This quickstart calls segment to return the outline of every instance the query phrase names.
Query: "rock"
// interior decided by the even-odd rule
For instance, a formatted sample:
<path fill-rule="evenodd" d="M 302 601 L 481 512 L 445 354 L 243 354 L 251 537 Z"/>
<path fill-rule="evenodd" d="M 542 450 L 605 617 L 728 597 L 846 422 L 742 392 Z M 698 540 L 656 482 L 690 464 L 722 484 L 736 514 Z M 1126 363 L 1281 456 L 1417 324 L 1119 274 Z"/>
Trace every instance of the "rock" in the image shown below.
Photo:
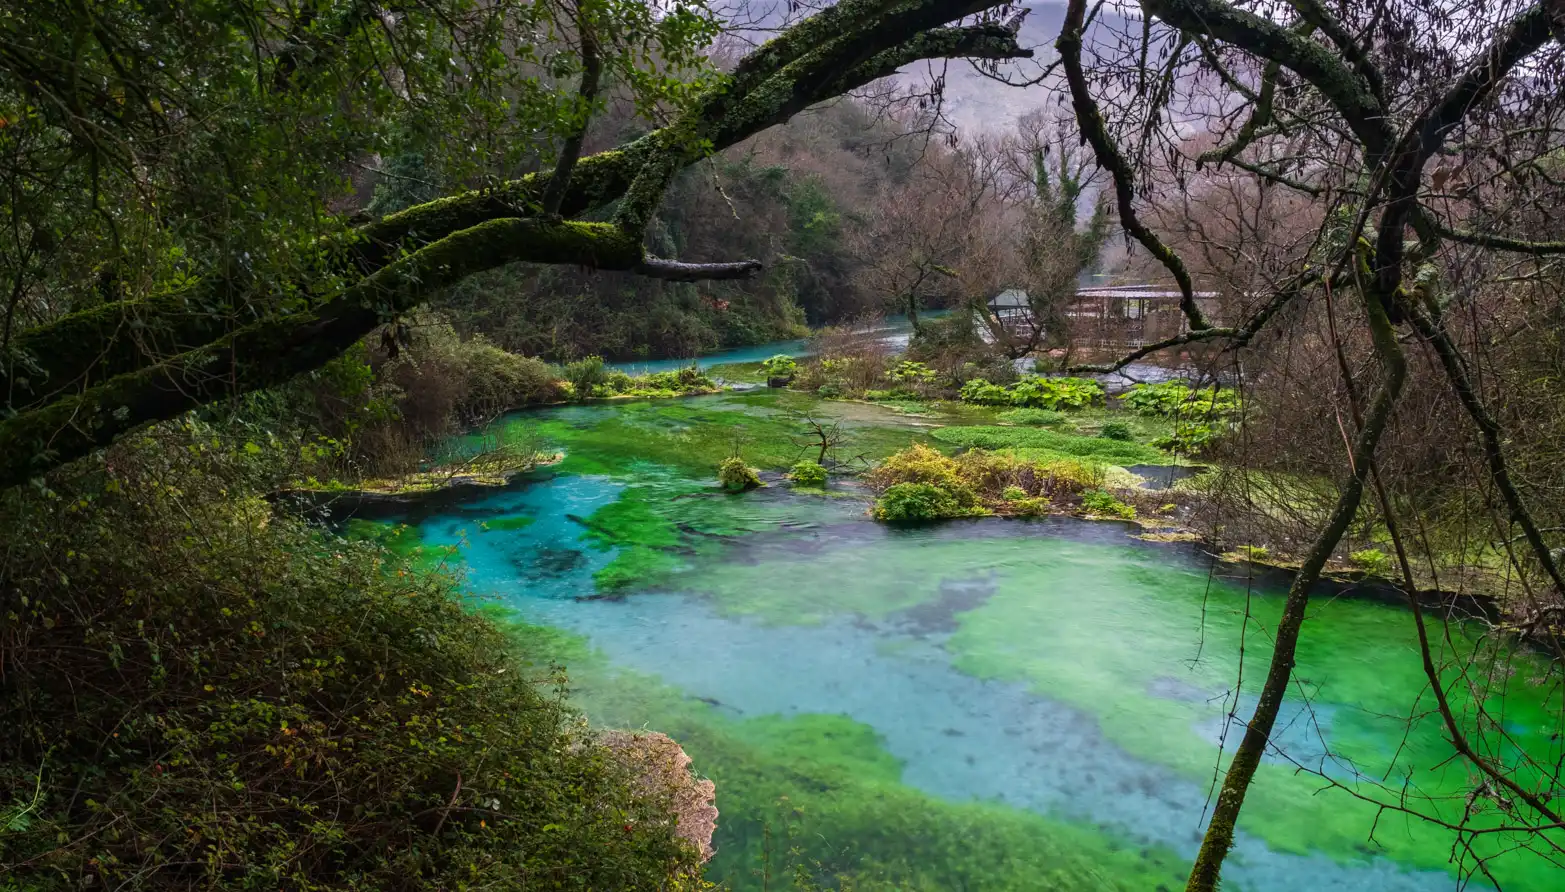
<path fill-rule="evenodd" d="M 703 863 L 715 854 L 711 842 L 715 830 L 718 811 L 715 805 L 715 784 L 710 780 L 697 777 L 690 769 L 692 760 L 675 741 L 662 733 L 610 730 L 601 733 L 597 739 L 640 778 L 644 793 L 667 800 L 677 820 L 676 835 L 699 849 Z"/>

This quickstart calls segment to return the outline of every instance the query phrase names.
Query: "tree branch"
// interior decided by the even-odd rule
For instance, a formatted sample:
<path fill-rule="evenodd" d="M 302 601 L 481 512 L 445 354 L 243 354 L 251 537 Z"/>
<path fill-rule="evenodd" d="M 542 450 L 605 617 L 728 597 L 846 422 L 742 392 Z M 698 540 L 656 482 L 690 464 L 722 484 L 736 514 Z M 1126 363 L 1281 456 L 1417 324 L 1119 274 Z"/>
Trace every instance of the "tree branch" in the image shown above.
<path fill-rule="evenodd" d="M 1213 814 L 1186 886 L 1187 892 L 1217 892 L 1222 863 L 1232 845 L 1237 822 L 1248 788 L 1267 746 L 1292 676 L 1299 636 L 1314 585 L 1358 510 L 1367 473 L 1406 378 L 1406 362 L 1378 295 L 1363 294 L 1370 329 L 1383 369 L 1383 381 L 1354 443 L 1350 459 L 1351 470 L 1325 527 L 1321 530 L 1291 584 L 1274 638 L 1274 649 L 1259 700 L 1226 773 Z"/>
<path fill-rule="evenodd" d="M 999 0 L 926 0 L 876 31 L 894 42 L 877 51 L 857 43 L 828 42 L 807 52 L 800 46 L 787 65 L 776 66 L 785 54 L 764 46 L 769 64 L 749 66 L 745 92 L 718 85 L 703 101 L 668 126 L 618 148 L 579 160 L 558 209 L 569 218 L 621 198 L 647 166 L 655 161 L 681 167 L 786 120 L 811 105 L 885 77 L 913 61 L 930 58 L 1030 58 L 1007 29 L 993 25 L 918 30 L 925 22 L 999 4 Z M 8 394 L 12 406 L 22 408 L 52 399 L 71 388 L 96 385 L 117 375 L 152 366 L 158 359 L 212 343 L 230 333 L 235 321 L 206 312 L 205 307 L 228 305 L 251 288 L 248 283 L 214 279 L 181 292 L 104 305 L 20 334 L 14 345 L 36 365 L 0 368 L 0 394 Z M 415 252 L 452 235 L 493 220 L 522 218 L 538 207 L 552 174 L 545 171 L 486 189 L 435 200 L 385 217 L 321 247 L 320 269 L 300 277 L 306 283 L 368 276 L 406 252 Z M 888 4 L 881 0 L 850 0 L 828 11 L 839 24 L 847 14 L 862 17 Z M 814 23 L 824 12 L 789 30 L 815 34 L 826 26 Z M 264 311 L 266 302 L 250 302 Z"/>
<path fill-rule="evenodd" d="M 1065 71 L 1076 116 L 1083 138 L 1092 146 L 1099 165 L 1109 172 L 1113 181 L 1122 226 L 1146 248 L 1174 277 L 1181 292 L 1181 307 L 1192 331 L 1210 328 L 1195 301 L 1192 280 L 1181 258 L 1140 221 L 1134 209 L 1134 173 L 1114 145 L 1086 82 L 1081 56 L 1086 0 L 1070 0 L 1061 33 L 1055 44 Z"/>
<path fill-rule="evenodd" d="M 746 260 L 734 262 L 708 263 L 691 263 L 652 257 L 648 257 L 631 271 L 641 276 L 668 281 L 687 282 L 706 280 L 727 280 L 751 278 L 764 267 L 760 260 Z"/>

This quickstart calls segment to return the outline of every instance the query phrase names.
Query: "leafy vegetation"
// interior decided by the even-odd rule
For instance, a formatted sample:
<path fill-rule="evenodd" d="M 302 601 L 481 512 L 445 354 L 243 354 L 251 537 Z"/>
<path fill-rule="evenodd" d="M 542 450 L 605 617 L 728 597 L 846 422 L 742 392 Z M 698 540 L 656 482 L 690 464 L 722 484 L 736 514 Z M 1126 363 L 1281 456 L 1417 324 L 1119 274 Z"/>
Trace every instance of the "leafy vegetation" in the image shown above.
<path fill-rule="evenodd" d="M 820 488 L 825 486 L 827 482 L 827 472 L 825 468 L 815 462 L 806 460 L 795 464 L 788 474 L 789 479 L 797 486 L 812 488 Z"/>
<path fill-rule="evenodd" d="M 918 521 L 996 513 L 1028 516 L 1046 513 L 1053 505 L 1068 506 L 1070 499 L 1088 487 L 1103 485 L 1103 474 L 1098 468 L 1071 460 L 1036 461 L 1020 458 L 1013 452 L 996 453 L 974 448 L 954 458 L 919 444 L 887 458 L 867 476 L 877 499 L 871 513 L 877 520 Z"/>
<path fill-rule="evenodd" d="M 762 362 L 762 368 L 767 378 L 773 380 L 790 381 L 797 371 L 798 363 L 793 357 L 783 354 L 778 354 Z"/>
<path fill-rule="evenodd" d="M 761 486 L 761 481 L 756 470 L 748 465 L 742 457 L 734 456 L 724 460 L 718 467 L 718 480 L 722 488 L 730 492 L 741 492 Z"/>
<path fill-rule="evenodd" d="M 281 515 L 255 496 L 233 497 L 255 464 L 252 454 L 196 428 L 158 431 L 116 451 L 112 460 L 33 493 L 8 493 L 0 511 L 18 538 L 0 563 L 0 666 L 5 674 L 6 721 L 0 724 L 0 790 L 26 792 L 28 806 L 0 826 L 0 866 L 8 888 L 252 889 L 256 888 L 449 889 L 478 881 L 550 889 L 693 889 L 699 885 L 698 855 L 675 836 L 667 800 L 595 741 L 563 701 L 560 674 L 530 663 L 490 621 L 461 604 L 448 577 L 418 571 L 374 542 L 351 542 Z"/>
<path fill-rule="evenodd" d="M 961 389 L 959 396 L 962 401 L 980 405 L 1004 405 L 1051 410 L 1079 410 L 1104 403 L 1105 394 L 1100 383 L 1091 379 L 1060 377 L 1027 376 L 1009 385 L 994 384 L 981 378 L 968 381 Z"/>
<path fill-rule="evenodd" d="M 1081 505 L 1083 512 L 1092 515 L 1125 519 L 1134 519 L 1136 515 L 1135 508 L 1121 501 L 1110 493 L 1099 489 L 1086 491 L 1082 494 Z"/>
<path fill-rule="evenodd" d="M 1099 429 L 1098 437 L 1119 441 L 1131 441 L 1135 437 L 1129 425 L 1123 422 L 1110 422 L 1105 424 Z"/>
<path fill-rule="evenodd" d="M 1098 437 L 1077 436 L 1044 429 L 988 425 L 984 426 L 951 426 L 938 429 L 930 434 L 937 440 L 955 446 L 993 450 L 1019 449 L 1023 454 L 1088 459 L 1121 466 L 1148 464 L 1154 465 L 1171 463 L 1172 459 L 1165 451 L 1146 445 Z"/>

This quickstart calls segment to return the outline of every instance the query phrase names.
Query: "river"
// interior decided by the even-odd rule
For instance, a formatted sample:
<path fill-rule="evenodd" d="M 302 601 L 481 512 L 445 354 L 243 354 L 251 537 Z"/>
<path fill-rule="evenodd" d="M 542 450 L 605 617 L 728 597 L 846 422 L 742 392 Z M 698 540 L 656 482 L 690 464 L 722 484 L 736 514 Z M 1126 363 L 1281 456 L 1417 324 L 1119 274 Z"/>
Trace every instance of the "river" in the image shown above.
<path fill-rule="evenodd" d="M 1138 541 L 1127 524 L 1059 519 L 964 521 L 917 529 L 889 529 L 866 518 L 863 494 L 840 482 L 826 495 L 796 493 L 772 473 L 766 489 L 731 497 L 712 486 L 711 468 L 736 448 L 764 469 L 783 468 L 802 450 L 794 445 L 799 410 L 843 418 L 853 450 L 872 460 L 922 437 L 930 421 L 856 404 L 818 403 L 796 395 L 760 392 L 680 400 L 577 406 L 509 416 L 500 425 L 566 451 L 564 463 L 532 484 L 406 517 L 425 545 L 449 549 L 477 600 L 499 607 L 540 661 L 567 664 L 577 702 L 598 724 L 663 730 L 678 739 L 718 788 L 719 828 L 710 876 L 740 889 L 784 888 L 796 868 L 822 881 L 848 876 L 858 889 L 1179 889 L 1198 846 L 1223 750 L 1251 709 L 1283 594 L 1276 584 L 1230 577 L 1193 547 Z M 1299 653 L 1298 683 L 1246 806 L 1223 888 L 1292 892 L 1361 889 L 1419 892 L 1459 888 L 1449 833 L 1373 805 L 1401 800 L 1459 818 L 1468 781 L 1430 713 L 1410 622 L 1401 607 L 1350 594 L 1316 600 Z M 1558 758 L 1562 717 L 1545 706 L 1559 694 L 1527 685 L 1524 670 L 1506 684 L 1505 727 L 1535 756 Z M 1548 863 L 1526 853 L 1506 853 L 1503 833 L 1477 842 L 1506 889 L 1560 889 Z M 1467 629 L 1457 626 L 1450 648 L 1475 648 Z M 1457 700 L 1467 711 L 1496 697 Z"/>

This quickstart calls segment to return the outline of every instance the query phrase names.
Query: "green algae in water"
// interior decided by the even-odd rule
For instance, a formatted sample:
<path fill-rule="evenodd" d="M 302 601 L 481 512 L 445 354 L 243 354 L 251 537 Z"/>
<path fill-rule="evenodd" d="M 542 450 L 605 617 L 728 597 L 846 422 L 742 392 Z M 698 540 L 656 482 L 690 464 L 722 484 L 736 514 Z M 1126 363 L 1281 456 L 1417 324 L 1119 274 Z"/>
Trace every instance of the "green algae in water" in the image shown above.
<path fill-rule="evenodd" d="M 889 530 L 864 520 L 861 502 L 800 495 L 777 486 L 739 497 L 716 494 L 709 472 L 742 439 L 747 460 L 770 470 L 786 469 L 798 453 L 783 406 L 807 407 L 796 395 L 757 393 L 657 404 L 578 407 L 518 417 L 569 454 L 557 480 L 471 503 L 419 526 L 427 547 L 460 547 L 474 590 L 495 595 L 536 631 L 524 637 L 536 660 L 569 665 L 579 701 L 598 722 L 670 732 L 717 783 L 721 820 L 713 876 L 752 889 L 770 826 L 773 863 L 795 844 L 823 878 L 841 872 L 868 889 L 1178 888 L 1198 840 L 1227 710 L 1249 715 L 1281 595 L 1216 581 L 1177 550 L 1129 543 L 1117 528 L 1059 521 L 978 521 L 913 531 Z M 1314 605 L 1301 647 L 1297 695 L 1289 703 L 1276 738 L 1287 756 L 1345 786 L 1362 788 L 1395 760 L 1392 786 L 1408 781 L 1460 809 L 1467 780 L 1429 717 L 1406 723 L 1424 687 L 1404 610 L 1368 601 L 1320 599 Z M 1427 824 L 1382 816 L 1374 843 L 1366 842 L 1376 809 L 1275 757 L 1259 773 L 1225 877 L 1232 888 L 1309 891 L 1327 888 L 1450 889 L 1450 837 Z M 1524 659 L 1522 673 L 1507 681 L 1506 726 L 1536 758 L 1559 756 L 1558 690 L 1528 686 L 1541 667 Z M 882 455 L 925 435 L 873 406 L 842 404 L 841 415 Z M 1552 889 L 1550 865 L 1522 853 L 1489 863 L 1509 889 Z M 474 523 L 516 514 L 537 522 L 468 538 Z M 1248 650 L 1245 689 L 1234 695 L 1241 632 Z M 607 591 L 626 596 L 622 602 L 589 600 Z"/>
<path fill-rule="evenodd" d="M 733 717 L 723 705 L 694 700 L 648 674 L 617 669 L 580 636 L 521 624 L 512 627 L 523 651 L 570 665 L 573 698 L 598 724 L 614 727 L 655 727 L 673 735 L 698 761 L 695 767 L 718 785 L 717 856 L 708 868 L 708 878 L 734 889 L 791 888 L 791 870 L 802 865 L 818 882 L 849 883 L 858 889 L 943 890 L 958 889 L 1047 889 L 1074 892 L 1175 888 L 1187 869 L 1184 861 L 1164 848 L 1135 846 L 1110 834 L 994 803 L 953 802 L 921 792 L 901 782 L 902 763 L 888 753 L 873 728 L 839 715 Z M 773 876 L 767 885 L 760 874 L 768 863 Z"/>

